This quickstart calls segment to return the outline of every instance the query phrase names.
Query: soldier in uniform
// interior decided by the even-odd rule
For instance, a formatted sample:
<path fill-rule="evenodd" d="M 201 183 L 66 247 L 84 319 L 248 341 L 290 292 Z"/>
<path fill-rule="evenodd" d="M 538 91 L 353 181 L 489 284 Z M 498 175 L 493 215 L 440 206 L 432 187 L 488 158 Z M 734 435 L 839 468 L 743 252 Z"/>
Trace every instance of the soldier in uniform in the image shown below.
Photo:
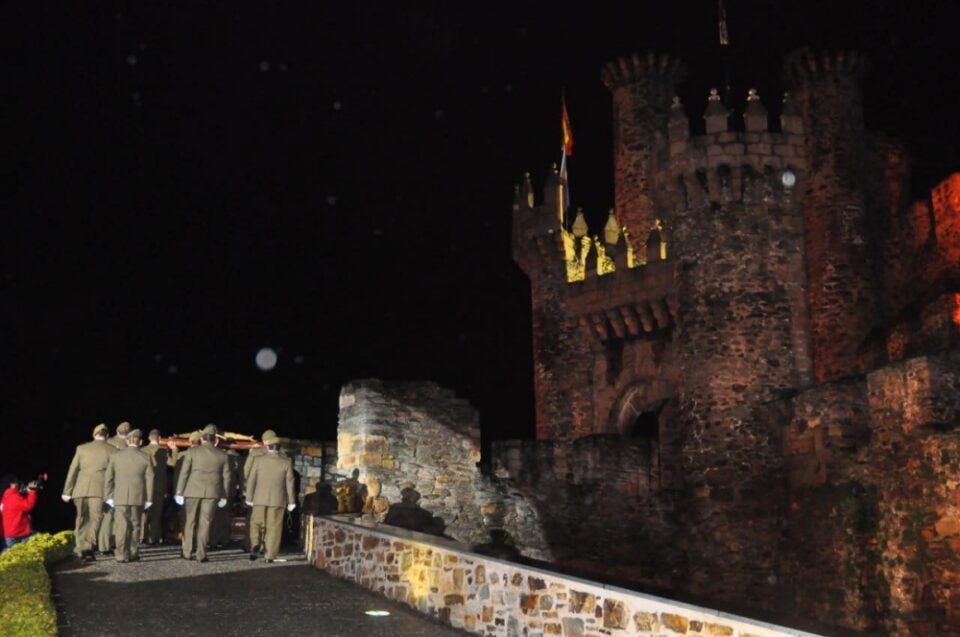
<path fill-rule="evenodd" d="M 264 528 L 264 521 L 260 515 L 261 511 L 248 507 L 246 512 L 249 546 L 245 547 L 252 553 L 263 550 Z M 267 453 L 263 441 L 278 437 L 272 428 L 264 431 L 261 437 L 261 446 L 252 448 L 249 451 L 243 467 L 243 481 L 240 492 L 248 499 L 246 491 L 246 485 L 256 459 Z"/>
<path fill-rule="evenodd" d="M 173 468 L 171 491 L 175 491 L 177 485 L 179 481 L 179 477 L 185 455 L 192 448 L 200 445 L 201 441 L 201 432 L 198 430 L 190 433 L 188 439 L 191 446 L 184 451 L 180 450 L 175 441 L 171 440 L 168 443 L 168 448 L 171 453 L 168 461 Z M 180 533 L 182 539 L 183 531 L 185 527 L 186 511 L 184 507 L 179 507 L 176 513 L 174 533 Z"/>
<path fill-rule="evenodd" d="M 140 450 L 142 434 L 137 428 L 126 435 L 126 448 L 112 455 L 108 462 L 105 475 L 105 488 L 106 502 L 115 512 L 116 560 L 122 563 L 138 560 L 141 517 L 145 510 L 152 508 L 152 497 L 154 485 L 154 458 Z"/>
<path fill-rule="evenodd" d="M 102 555 L 109 555 L 115 544 L 115 539 L 113 534 L 114 524 L 114 512 L 112 508 L 106 507 L 101 518 L 98 534 L 98 547 Z M 131 428 L 130 423 L 126 422 L 121 422 L 117 427 L 115 431 L 115 435 L 107 440 L 106 442 L 119 450 L 123 450 L 126 446 L 126 438 Z"/>
<path fill-rule="evenodd" d="M 151 545 L 163 542 L 163 505 L 167 487 L 167 468 L 170 458 L 169 450 L 159 444 L 160 434 L 159 429 L 152 429 L 149 433 L 149 444 L 141 449 L 152 458 L 154 470 L 153 490 L 148 499 L 156 504 L 144 512 L 140 537 L 141 541 Z"/>
<path fill-rule="evenodd" d="M 216 427 L 209 425 L 201 431 L 201 446 L 192 448 L 184 454 L 183 462 L 178 479 L 175 499 L 177 503 L 186 509 L 186 519 L 182 547 L 182 557 L 190 560 L 191 552 L 195 549 L 198 562 L 207 562 L 206 547 L 209 541 L 210 529 L 216 508 L 226 506 L 227 501 L 226 496 L 231 486 L 230 468 L 226 453 L 214 446 L 216 435 Z M 194 547 L 194 533 L 196 533 L 196 542 Z"/>
<path fill-rule="evenodd" d="M 266 446 L 266 452 L 258 457 L 253 464 L 247 482 L 247 504 L 254 512 L 252 517 L 263 520 L 264 530 L 265 557 L 267 562 L 273 562 L 279 551 L 282 535 L 284 510 L 293 511 L 295 507 L 294 478 L 292 460 L 288 457 L 279 453 L 279 439 L 275 434 L 270 437 L 264 436 L 263 442 Z M 256 537 L 257 529 L 251 529 L 251 545 L 258 541 Z M 250 559 L 255 561 L 258 552 L 251 550 Z"/>
<path fill-rule="evenodd" d="M 240 455 L 233 449 L 226 450 L 231 476 L 231 487 L 226 497 L 228 502 L 226 507 L 217 509 L 215 513 L 214 524 L 211 534 L 210 544 L 219 547 L 229 544 L 231 540 L 233 509 L 237 487 L 240 481 Z"/>
<path fill-rule="evenodd" d="M 106 442 L 109 430 L 105 424 L 96 425 L 93 434 L 93 441 L 78 446 L 69 468 L 62 496 L 64 503 L 73 500 L 76 510 L 76 535 L 75 552 L 78 557 L 86 561 L 93 561 L 97 535 L 103 512 L 104 486 L 104 476 L 110 456 L 118 451 Z"/>

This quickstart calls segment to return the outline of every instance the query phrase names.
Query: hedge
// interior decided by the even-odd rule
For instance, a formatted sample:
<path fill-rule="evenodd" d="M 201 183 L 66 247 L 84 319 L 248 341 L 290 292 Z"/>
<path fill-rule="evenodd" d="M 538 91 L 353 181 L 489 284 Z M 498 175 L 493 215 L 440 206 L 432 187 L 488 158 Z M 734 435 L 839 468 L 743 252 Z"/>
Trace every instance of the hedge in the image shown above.
<path fill-rule="evenodd" d="M 52 535 L 44 533 L 32 537 L 29 541 L 17 544 L 0 554 L 0 634 L 4 637 L 55 637 L 57 633 L 57 623 L 56 612 L 51 599 L 51 584 L 46 565 L 69 556 L 74 547 L 74 531 L 65 531 Z"/>

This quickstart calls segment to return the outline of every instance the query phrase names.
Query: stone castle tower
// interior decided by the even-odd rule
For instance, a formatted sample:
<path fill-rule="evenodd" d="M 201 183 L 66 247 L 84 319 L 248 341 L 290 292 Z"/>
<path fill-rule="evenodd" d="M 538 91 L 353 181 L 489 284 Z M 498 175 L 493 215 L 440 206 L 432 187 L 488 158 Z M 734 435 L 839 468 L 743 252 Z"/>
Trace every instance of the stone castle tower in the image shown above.
<path fill-rule="evenodd" d="M 685 75 L 683 65 L 665 54 L 636 55 L 611 62 L 601 74 L 613 100 L 615 206 L 602 230 L 589 229 L 581 212 L 569 223 L 558 175 L 548 175 L 539 204 L 528 176 L 517 190 L 513 208 L 513 256 L 531 281 L 537 439 L 554 447 L 605 433 L 642 446 L 650 479 L 635 497 L 645 512 L 669 510 L 660 545 L 648 536 L 637 550 L 641 572 L 643 551 L 676 552 L 671 579 L 634 573 L 638 578 L 726 600 L 753 599 L 772 609 L 787 595 L 806 614 L 856 627 L 885 626 L 897 634 L 960 634 L 960 380 L 960 174 L 944 181 L 925 202 L 909 203 L 907 153 L 895 140 L 865 130 L 861 86 L 866 64 L 858 54 L 801 51 L 787 57 L 783 75 L 785 94 L 776 123 L 753 90 L 741 115 L 728 113 L 715 91 L 708 97 L 701 134 L 695 134 L 675 91 Z M 938 566 L 912 575 L 885 565 L 896 553 L 877 549 L 877 536 L 902 534 L 906 514 L 885 509 L 905 481 L 924 491 L 929 499 L 911 508 L 930 531 L 926 544 L 938 543 Z M 852 489 L 855 514 L 872 525 L 851 541 L 849 528 L 836 520 L 837 500 L 820 501 L 824 490 Z M 904 586 L 920 586 L 926 601 L 904 600 Z M 834 519 L 812 530 L 801 526 L 811 515 Z M 915 468 L 936 454 L 934 477 Z M 893 479 L 888 470 L 912 466 L 913 473 Z M 904 553 L 932 555 L 918 546 L 899 548 Z"/>

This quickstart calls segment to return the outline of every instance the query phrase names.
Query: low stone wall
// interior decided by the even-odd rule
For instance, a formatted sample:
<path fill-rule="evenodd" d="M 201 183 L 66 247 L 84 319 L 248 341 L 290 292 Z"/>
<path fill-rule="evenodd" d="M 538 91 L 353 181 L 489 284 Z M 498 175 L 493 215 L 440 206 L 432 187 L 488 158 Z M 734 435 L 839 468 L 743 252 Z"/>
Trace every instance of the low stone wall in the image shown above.
<path fill-rule="evenodd" d="M 648 636 L 693 635 L 741 637 L 817 637 L 813 634 L 567 576 L 474 553 L 455 542 L 387 526 L 356 523 L 334 517 L 309 516 L 306 522 L 306 556 L 316 567 L 380 593 L 454 627 L 485 635 L 544 637 L 551 635 L 582 637 L 593 635 L 633 635 Z"/>
<path fill-rule="evenodd" d="M 416 506 L 442 522 L 443 534 L 465 543 L 478 544 L 489 542 L 491 530 L 505 530 L 525 556 L 537 559 L 551 559 L 549 545 L 540 523 L 540 516 L 530 498 L 508 481 L 485 475 L 480 471 L 481 447 L 478 415 L 469 402 L 432 382 L 386 382 L 368 379 L 345 383 L 340 396 L 337 470 L 342 476 L 357 472 L 359 482 L 367 485 L 375 481 L 382 487 L 381 496 L 388 501 L 392 510 L 401 501 L 404 488 L 414 489 L 422 498 Z"/>
<path fill-rule="evenodd" d="M 553 562 L 586 573 L 600 573 L 666 589 L 681 590 L 685 583 L 686 555 L 678 540 L 677 491 L 661 489 L 659 465 L 648 441 L 616 435 L 594 435 L 570 441 L 497 441 L 491 447 L 491 463 L 497 477 L 516 485 L 536 507 L 551 550 Z"/>

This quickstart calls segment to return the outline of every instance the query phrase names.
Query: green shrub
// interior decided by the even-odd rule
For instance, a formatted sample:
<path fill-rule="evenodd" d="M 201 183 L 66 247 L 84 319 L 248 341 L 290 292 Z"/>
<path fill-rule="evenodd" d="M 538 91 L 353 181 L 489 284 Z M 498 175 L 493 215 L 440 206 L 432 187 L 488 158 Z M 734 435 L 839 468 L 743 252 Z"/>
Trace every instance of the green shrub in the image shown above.
<path fill-rule="evenodd" d="M 57 633 L 56 613 L 50 596 L 51 584 L 45 565 L 69 556 L 73 549 L 74 531 L 64 531 L 54 535 L 39 534 L 28 541 L 15 545 L 0 555 L 0 635 L 7 637 L 54 637 Z"/>

